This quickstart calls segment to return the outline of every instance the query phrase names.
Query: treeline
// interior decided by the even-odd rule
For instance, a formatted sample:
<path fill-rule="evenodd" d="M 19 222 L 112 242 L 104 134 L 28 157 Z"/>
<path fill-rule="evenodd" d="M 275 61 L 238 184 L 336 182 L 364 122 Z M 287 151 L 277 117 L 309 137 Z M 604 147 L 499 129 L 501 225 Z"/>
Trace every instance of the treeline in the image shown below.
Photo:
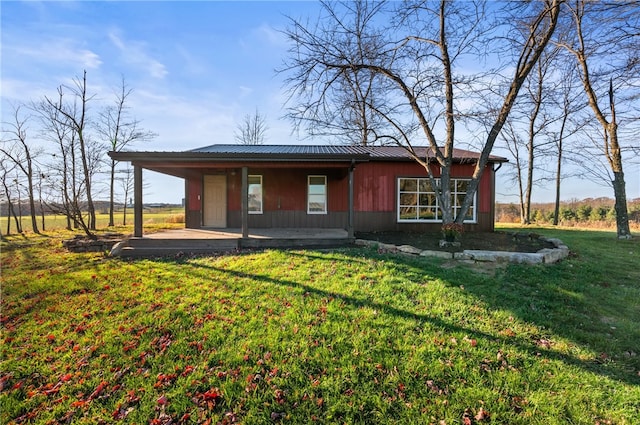
<path fill-rule="evenodd" d="M 615 227 L 616 221 L 616 215 L 614 206 L 615 200 L 608 198 L 589 198 L 581 200 L 574 200 L 564 201 L 560 203 L 557 223 L 564 226 L 585 225 L 593 227 Z M 555 203 L 533 203 L 531 210 L 531 223 L 542 224 L 555 224 Z M 521 223 L 520 205 L 513 203 L 496 203 L 496 221 L 503 223 Z M 630 224 L 640 225 L 640 197 L 628 202 L 628 214 Z"/>

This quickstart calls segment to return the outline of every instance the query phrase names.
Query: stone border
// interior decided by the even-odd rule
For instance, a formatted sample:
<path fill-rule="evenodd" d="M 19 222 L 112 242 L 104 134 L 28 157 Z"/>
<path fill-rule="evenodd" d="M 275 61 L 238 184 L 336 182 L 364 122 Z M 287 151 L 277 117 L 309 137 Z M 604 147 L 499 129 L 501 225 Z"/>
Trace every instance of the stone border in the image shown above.
<path fill-rule="evenodd" d="M 569 249 L 560 239 L 554 238 L 539 238 L 554 245 L 554 248 L 544 248 L 535 253 L 496 251 L 468 250 L 453 253 L 445 251 L 429 250 L 424 250 L 408 245 L 403 245 L 399 246 L 368 240 L 356 239 L 355 244 L 359 246 L 376 247 L 382 251 L 393 252 L 411 255 L 427 257 L 433 257 L 451 260 L 456 260 L 480 262 L 504 262 L 520 264 L 550 264 L 555 263 L 565 258 L 569 255 Z"/>

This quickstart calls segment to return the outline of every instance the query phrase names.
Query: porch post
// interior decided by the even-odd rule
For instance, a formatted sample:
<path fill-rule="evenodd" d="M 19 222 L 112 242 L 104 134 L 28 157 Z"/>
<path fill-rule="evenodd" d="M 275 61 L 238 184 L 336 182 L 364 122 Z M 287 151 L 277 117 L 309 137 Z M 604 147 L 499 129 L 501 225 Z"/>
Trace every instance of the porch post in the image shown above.
<path fill-rule="evenodd" d="M 353 175 L 355 167 L 355 161 L 352 160 L 351 166 L 349 167 L 348 176 L 348 221 L 347 230 L 349 239 L 354 237 L 354 190 L 353 186 L 354 184 L 354 180 Z"/>
<path fill-rule="evenodd" d="M 142 218 L 143 207 L 142 192 L 142 169 L 140 166 L 134 165 L 134 237 L 142 237 L 143 233 Z"/>
<path fill-rule="evenodd" d="M 241 210 L 242 232 L 242 238 L 248 238 L 248 167 L 242 167 L 241 198 Z"/>

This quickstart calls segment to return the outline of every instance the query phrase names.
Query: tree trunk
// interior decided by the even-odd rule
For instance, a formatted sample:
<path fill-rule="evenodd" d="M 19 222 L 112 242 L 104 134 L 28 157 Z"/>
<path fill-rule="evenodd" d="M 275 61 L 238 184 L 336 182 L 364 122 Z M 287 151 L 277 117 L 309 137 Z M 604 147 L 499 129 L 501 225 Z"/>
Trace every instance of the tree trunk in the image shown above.
<path fill-rule="evenodd" d="M 31 163 L 29 159 L 29 173 L 27 176 L 29 202 L 30 214 L 32 229 L 34 233 L 39 234 L 40 232 L 38 228 L 37 218 L 37 214 L 35 206 L 34 192 L 33 183 L 33 177 L 31 169 Z"/>
<path fill-rule="evenodd" d="M 559 222 L 560 198 L 561 186 L 561 173 L 562 151 L 562 137 L 560 137 L 558 148 L 558 154 L 556 172 L 556 186 L 555 203 L 553 223 L 554 226 L 557 226 Z"/>
<path fill-rule="evenodd" d="M 12 203 L 9 204 L 11 215 L 12 213 L 16 226 L 16 231 L 21 234 L 22 233 L 23 233 L 21 222 L 21 216 L 19 219 L 18 216 L 16 214 L 15 209 Z"/>
<path fill-rule="evenodd" d="M 616 217 L 617 235 L 618 239 L 630 239 L 631 235 L 628 217 L 628 213 L 626 197 L 626 186 L 624 178 L 624 174 L 621 170 L 620 172 L 614 172 L 614 176 L 613 185 L 615 197 L 615 207 Z"/>
<path fill-rule="evenodd" d="M 528 159 L 529 159 L 527 171 L 527 183 L 526 188 L 524 210 L 523 214 L 524 218 L 524 224 L 531 224 L 531 200 L 532 196 L 533 176 L 533 165 L 534 157 L 533 144 L 533 140 L 531 140 L 528 149 Z"/>
<path fill-rule="evenodd" d="M 12 206 L 10 200 L 8 200 L 7 205 L 7 229 L 6 234 L 8 235 L 12 234 L 9 232 L 11 232 L 10 228 L 12 227 L 10 226 L 11 220 L 11 214 Z"/>
<path fill-rule="evenodd" d="M 42 204 L 42 202 L 40 202 L 41 218 L 41 229 L 44 233 L 46 231 L 45 222 L 45 212 L 44 207 Z"/>

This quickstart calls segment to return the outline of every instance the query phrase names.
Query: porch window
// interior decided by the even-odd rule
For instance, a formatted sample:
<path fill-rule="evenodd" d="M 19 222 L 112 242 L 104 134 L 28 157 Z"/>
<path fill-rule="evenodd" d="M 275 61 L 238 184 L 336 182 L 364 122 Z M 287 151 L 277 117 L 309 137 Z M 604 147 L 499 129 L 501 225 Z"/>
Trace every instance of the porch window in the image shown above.
<path fill-rule="evenodd" d="M 308 214 L 327 214 L 327 185 L 326 176 L 310 176 L 308 178 Z"/>
<path fill-rule="evenodd" d="M 263 200 L 262 179 L 262 175 L 248 175 L 248 214 L 263 214 Z"/>
<path fill-rule="evenodd" d="M 397 218 L 398 222 L 442 222 L 442 213 L 439 208 L 439 202 L 434 189 L 429 178 L 398 178 L 398 209 L 397 207 L 398 214 Z M 456 217 L 466 195 L 466 192 L 470 179 L 463 179 L 451 178 L 450 182 L 451 198 L 451 202 L 454 217 Z M 475 195 L 473 201 L 464 219 L 465 222 L 476 222 L 476 197 Z M 436 179 L 436 184 L 440 185 L 440 179 Z"/>

